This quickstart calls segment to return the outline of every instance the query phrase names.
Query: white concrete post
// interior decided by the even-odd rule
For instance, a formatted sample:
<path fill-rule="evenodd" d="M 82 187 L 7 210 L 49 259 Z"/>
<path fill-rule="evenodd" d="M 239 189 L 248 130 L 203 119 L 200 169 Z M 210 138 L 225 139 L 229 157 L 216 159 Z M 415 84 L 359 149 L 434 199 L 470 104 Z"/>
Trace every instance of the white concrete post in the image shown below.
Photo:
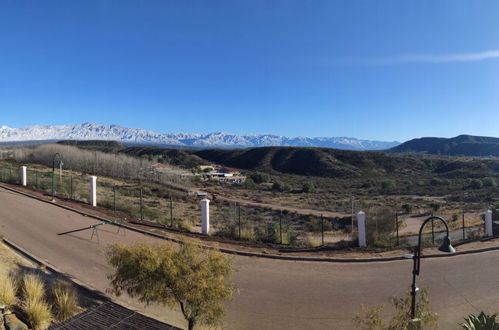
<path fill-rule="evenodd" d="M 26 186 L 27 184 L 27 168 L 26 166 L 22 166 L 21 165 L 19 174 L 20 178 L 20 183 L 22 186 Z"/>
<path fill-rule="evenodd" d="M 96 183 L 97 177 L 95 176 L 90 176 L 90 187 L 89 192 L 90 190 L 89 203 L 94 207 L 98 206 L 97 205 L 96 187 Z"/>
<path fill-rule="evenodd" d="M 492 214 L 493 214 L 491 210 L 487 210 L 485 213 L 485 232 L 486 236 L 490 237 L 493 236 L 492 216 Z"/>
<path fill-rule="evenodd" d="M 208 199 L 202 199 L 200 202 L 201 208 L 202 228 L 202 233 L 208 235 L 210 227 L 209 222 L 209 206 L 210 200 Z"/>
<path fill-rule="evenodd" d="M 359 247 L 365 247 L 366 245 L 366 239 L 365 220 L 365 214 L 363 211 L 359 211 L 357 215 L 358 227 L 358 241 Z"/>

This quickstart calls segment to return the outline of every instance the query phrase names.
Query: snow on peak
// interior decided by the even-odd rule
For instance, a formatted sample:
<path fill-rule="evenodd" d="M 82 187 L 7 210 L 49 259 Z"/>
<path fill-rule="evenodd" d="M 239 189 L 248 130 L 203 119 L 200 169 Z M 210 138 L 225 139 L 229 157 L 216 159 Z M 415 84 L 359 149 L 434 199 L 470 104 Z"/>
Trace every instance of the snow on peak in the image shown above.
<path fill-rule="evenodd" d="M 117 125 L 103 125 L 87 122 L 82 124 L 70 125 L 61 125 L 29 126 L 21 128 L 11 128 L 4 125 L 0 127 L 0 142 L 29 141 L 58 140 L 113 140 L 127 143 L 155 144 L 176 146 L 213 148 L 214 147 L 236 148 L 270 146 L 305 146 L 322 147 L 355 150 L 379 150 L 391 148 L 399 144 L 398 142 L 390 142 L 363 140 L 346 137 L 296 137 L 292 138 L 268 134 L 252 134 L 242 135 L 220 132 L 206 134 L 188 133 L 159 133 L 142 129 L 128 128 Z"/>

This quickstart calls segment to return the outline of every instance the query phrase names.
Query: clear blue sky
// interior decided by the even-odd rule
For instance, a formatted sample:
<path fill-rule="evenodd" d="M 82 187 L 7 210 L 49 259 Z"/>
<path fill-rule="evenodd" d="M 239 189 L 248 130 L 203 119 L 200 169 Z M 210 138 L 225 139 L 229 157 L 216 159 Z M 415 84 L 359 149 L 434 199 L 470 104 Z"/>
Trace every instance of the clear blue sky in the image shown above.
<path fill-rule="evenodd" d="M 91 122 L 141 128 L 164 132 L 195 132 L 272 133 L 293 136 L 351 136 L 360 138 L 401 141 L 420 136 L 453 136 L 464 133 L 499 137 L 499 1 L 437 1 L 431 0 L 399 1 L 336 1 L 248 0 L 244 1 L 90 0 L 2 0 L 0 6 L 0 124 L 16 127 L 39 124 L 58 124 Z"/>

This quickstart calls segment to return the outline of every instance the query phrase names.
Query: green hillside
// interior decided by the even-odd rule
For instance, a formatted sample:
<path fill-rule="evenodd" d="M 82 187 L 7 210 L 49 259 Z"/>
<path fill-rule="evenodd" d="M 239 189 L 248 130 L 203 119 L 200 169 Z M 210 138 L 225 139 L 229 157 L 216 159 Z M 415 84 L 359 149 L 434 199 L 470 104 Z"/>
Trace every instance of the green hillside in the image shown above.
<path fill-rule="evenodd" d="M 499 160 L 476 159 L 463 157 L 442 157 L 426 154 L 353 151 L 323 148 L 297 147 L 267 147 L 229 150 L 221 149 L 194 150 L 190 149 L 175 149 L 156 147 L 127 147 L 101 142 L 96 144 L 88 143 L 78 143 L 72 144 L 84 148 L 93 148 L 109 152 L 117 152 L 139 157 L 145 157 L 185 168 L 191 168 L 201 165 L 218 164 L 250 171 L 260 171 L 275 175 L 293 175 L 323 178 L 348 179 L 358 179 L 379 181 L 385 178 L 394 178 L 407 180 L 428 179 L 435 177 L 446 179 L 467 179 L 489 177 L 499 177 Z"/>
<path fill-rule="evenodd" d="M 462 135 L 452 138 L 434 138 L 430 137 L 414 139 L 406 142 L 389 150 L 392 152 L 399 153 L 421 153 L 437 155 L 454 156 L 488 157 L 489 156 L 499 157 L 499 138 L 474 136 L 468 135 Z"/>
<path fill-rule="evenodd" d="M 497 176 L 499 172 L 499 161 L 456 158 L 451 159 L 432 156 L 418 155 L 403 155 L 378 152 L 350 151 L 321 148 L 268 147 L 239 150 L 209 150 L 193 151 L 196 155 L 211 162 L 248 170 L 255 170 L 273 173 L 293 174 L 311 176 L 341 178 L 399 176 L 437 175 L 450 178 L 467 177 Z"/>

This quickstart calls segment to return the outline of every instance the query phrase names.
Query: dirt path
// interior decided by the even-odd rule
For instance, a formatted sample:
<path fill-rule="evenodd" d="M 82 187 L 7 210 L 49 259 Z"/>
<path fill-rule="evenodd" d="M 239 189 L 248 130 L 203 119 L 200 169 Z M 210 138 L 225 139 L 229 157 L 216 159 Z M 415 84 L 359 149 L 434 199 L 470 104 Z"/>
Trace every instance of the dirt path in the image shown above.
<path fill-rule="evenodd" d="M 305 215 L 323 216 L 327 218 L 338 218 L 349 217 L 352 215 L 348 213 L 326 211 L 320 210 L 303 208 L 299 208 L 274 204 L 251 201 L 238 198 L 227 197 L 223 195 L 217 194 L 212 194 L 216 200 L 219 200 L 231 203 L 237 203 L 242 206 L 246 206 L 257 207 L 277 211 L 287 211 L 291 213 L 295 213 Z"/>

